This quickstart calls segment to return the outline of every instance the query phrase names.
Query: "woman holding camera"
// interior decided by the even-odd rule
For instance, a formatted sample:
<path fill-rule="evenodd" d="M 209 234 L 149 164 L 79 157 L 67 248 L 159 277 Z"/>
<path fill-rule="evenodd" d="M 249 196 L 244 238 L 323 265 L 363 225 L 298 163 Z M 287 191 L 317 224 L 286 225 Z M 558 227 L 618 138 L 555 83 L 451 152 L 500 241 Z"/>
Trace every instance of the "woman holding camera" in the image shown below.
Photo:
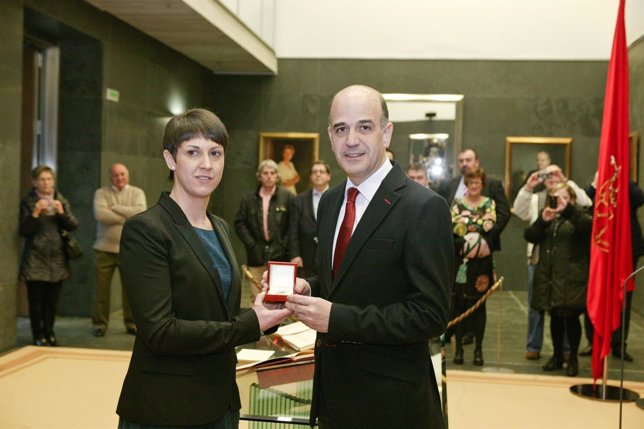
<path fill-rule="evenodd" d="M 54 331 L 55 313 L 62 286 L 62 281 L 70 277 L 71 273 L 61 234 L 62 230 L 71 231 L 77 228 L 78 222 L 71 212 L 70 205 L 60 192 L 55 189 L 55 174 L 49 166 L 41 165 L 32 170 L 32 190 L 21 200 L 19 234 L 26 238 L 21 262 L 20 277 L 26 281 L 29 306 L 29 314 L 34 346 L 59 346 Z"/>
<path fill-rule="evenodd" d="M 531 305 L 534 310 L 549 311 L 551 318 L 550 328 L 555 355 L 543 366 L 543 371 L 552 371 L 563 368 L 563 354 L 564 331 L 570 343 L 570 357 L 566 371 L 567 376 L 575 376 L 579 373 L 577 355 L 581 334 L 581 327 L 579 316 L 585 309 L 590 253 L 590 239 L 592 227 L 592 217 L 587 211 L 576 205 L 576 192 L 566 183 L 560 183 L 550 190 L 546 206 L 535 221 L 524 232 L 525 239 L 530 243 L 539 244 L 539 261 L 537 265 L 534 282 L 534 288 Z"/>

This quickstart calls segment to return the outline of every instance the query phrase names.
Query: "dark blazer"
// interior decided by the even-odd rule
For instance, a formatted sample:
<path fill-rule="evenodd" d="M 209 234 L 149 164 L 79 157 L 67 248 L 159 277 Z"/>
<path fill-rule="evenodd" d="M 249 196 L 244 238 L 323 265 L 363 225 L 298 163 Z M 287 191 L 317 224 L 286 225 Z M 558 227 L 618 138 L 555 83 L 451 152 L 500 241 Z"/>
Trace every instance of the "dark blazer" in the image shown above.
<path fill-rule="evenodd" d="M 492 251 L 501 251 L 501 244 L 500 235 L 506 226 L 510 218 L 510 209 L 506 194 L 501 181 L 487 176 L 485 184 L 481 192 L 482 195 L 494 199 L 496 206 L 496 212 L 497 220 L 492 230 L 489 235 L 489 244 Z M 450 180 L 442 182 L 437 192 L 447 201 L 450 206 L 453 204 L 454 198 L 460 182 L 461 175 Z"/>
<path fill-rule="evenodd" d="M 393 167 L 381 184 L 356 228 L 335 278 L 331 277 L 334 232 L 344 196 L 345 182 L 323 194 L 318 209 L 318 276 L 310 279 L 313 294 L 332 302 L 328 334 L 318 334 L 315 351 L 316 360 L 311 424 L 317 416 L 321 391 L 333 427 L 345 429 L 362 428 L 443 428 L 444 424 L 434 372 L 429 357 L 428 340 L 443 334 L 449 319 L 449 298 L 454 266 L 450 213 L 445 201 L 434 192 L 408 179 L 398 164 Z"/>
<path fill-rule="evenodd" d="M 240 273 L 230 242 L 231 232 L 229 227 L 221 218 L 208 214 L 233 271 L 232 286 L 225 301 L 220 278 L 205 247 L 181 209 L 167 193 L 163 193 L 157 205 L 125 222 L 120 245 L 120 259 L 123 283 L 138 330 L 130 364 L 123 386 L 116 413 L 127 421 L 143 425 L 201 425 L 217 421 L 229 410 L 236 410 L 241 408 L 235 377 L 236 354 L 233 347 L 258 340 L 260 336 L 259 322 L 254 312 L 249 310 L 239 314 L 240 302 Z"/>
<path fill-rule="evenodd" d="M 289 211 L 289 228 L 288 232 L 289 248 L 289 254 L 291 259 L 300 256 L 303 260 L 303 267 L 298 269 L 298 277 L 308 277 L 313 275 L 317 272 L 315 260 L 315 256 L 317 248 L 317 224 L 313 210 L 313 191 L 309 190 L 292 199 Z"/>
<path fill-rule="evenodd" d="M 269 260 L 278 261 L 289 261 L 287 236 L 288 232 L 289 212 L 290 201 L 294 198 L 293 194 L 282 186 L 278 186 L 270 200 L 268 218 L 269 242 L 265 238 L 263 228 L 263 198 L 259 195 L 260 185 L 256 190 L 244 196 L 234 222 L 234 226 L 238 236 L 245 246 L 247 254 L 247 265 L 252 266 L 264 266 Z"/>

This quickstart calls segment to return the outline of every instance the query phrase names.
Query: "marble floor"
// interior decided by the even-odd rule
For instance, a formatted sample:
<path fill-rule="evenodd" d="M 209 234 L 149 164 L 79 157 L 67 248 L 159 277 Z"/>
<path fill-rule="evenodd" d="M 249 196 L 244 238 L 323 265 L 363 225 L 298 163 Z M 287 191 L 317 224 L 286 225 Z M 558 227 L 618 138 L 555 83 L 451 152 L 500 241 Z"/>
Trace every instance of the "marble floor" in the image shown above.
<path fill-rule="evenodd" d="M 527 315 L 527 293 L 523 291 L 496 291 L 487 302 L 487 324 L 483 350 L 485 362 L 483 368 L 472 365 L 473 353 L 473 345 L 465 345 L 465 365 L 456 365 L 452 364 L 453 352 L 453 345 L 446 345 L 448 369 L 471 371 L 493 371 L 499 369 L 520 374 L 537 374 L 561 376 L 563 372 L 544 373 L 541 367 L 552 354 L 552 346 L 546 319 L 544 346 L 540 360 L 536 361 L 525 360 L 525 351 Z M 104 337 L 96 338 L 91 335 L 91 323 L 89 318 L 58 317 L 56 323 L 56 333 L 62 346 L 115 350 L 131 350 L 135 338 L 127 334 L 123 325 L 121 312 L 116 312 L 111 315 L 110 327 Z M 624 380 L 644 381 L 644 318 L 640 312 L 633 311 L 627 351 L 634 357 L 634 363 L 624 362 Z M 31 344 L 28 318 L 21 317 L 17 319 L 18 331 L 17 347 Z M 609 362 L 609 379 L 619 379 L 621 361 L 610 357 Z M 579 357 L 580 377 L 591 377 L 591 370 L 589 357 Z M 582 338 L 582 349 L 587 342 Z"/>

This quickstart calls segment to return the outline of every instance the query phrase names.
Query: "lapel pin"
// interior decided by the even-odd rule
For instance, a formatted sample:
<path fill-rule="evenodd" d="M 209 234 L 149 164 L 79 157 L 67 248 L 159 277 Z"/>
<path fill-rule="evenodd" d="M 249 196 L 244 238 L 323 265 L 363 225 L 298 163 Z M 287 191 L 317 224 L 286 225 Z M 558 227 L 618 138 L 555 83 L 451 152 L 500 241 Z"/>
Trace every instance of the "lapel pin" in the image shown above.
<path fill-rule="evenodd" d="M 391 202 L 386 198 L 384 198 L 384 200 L 387 205 L 391 205 Z"/>

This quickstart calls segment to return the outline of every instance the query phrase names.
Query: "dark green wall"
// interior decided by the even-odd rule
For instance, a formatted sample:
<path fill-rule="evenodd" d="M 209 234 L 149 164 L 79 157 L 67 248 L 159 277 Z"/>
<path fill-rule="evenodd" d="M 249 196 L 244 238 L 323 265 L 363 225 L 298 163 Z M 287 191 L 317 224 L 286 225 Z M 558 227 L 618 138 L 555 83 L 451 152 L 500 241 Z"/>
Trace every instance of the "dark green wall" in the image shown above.
<path fill-rule="evenodd" d="M 20 242 L 17 235 L 19 211 L 20 155 L 21 82 L 22 44 L 22 8 L 12 2 L 0 1 L 0 58 L 0 122 L 0 183 L 0 199 L 3 203 L 3 208 L 0 212 L 0 351 L 13 347 L 16 342 L 16 290 L 18 271 Z"/>
<path fill-rule="evenodd" d="M 572 178 L 582 185 L 591 179 L 595 169 L 600 129 L 606 68 L 606 61 L 442 61 L 386 60 L 279 60 L 279 76 L 262 78 L 238 76 L 217 77 L 215 103 L 232 136 L 231 149 L 227 155 L 225 178 L 217 208 L 226 219 L 233 220 L 241 196 L 255 187 L 255 180 L 252 172 L 258 161 L 258 132 L 263 131 L 284 132 L 288 131 L 317 132 L 321 134 L 320 157 L 332 163 L 334 184 L 344 179 L 333 158 L 326 133 L 328 106 L 332 95 L 343 87 L 356 82 L 372 86 L 383 92 L 428 93 L 455 93 L 464 95 L 463 145 L 472 147 L 479 152 L 483 168 L 502 179 L 504 174 L 506 136 L 568 136 L 574 138 L 573 149 Z M 525 243 L 521 235 L 525 224 L 513 218 L 503 236 L 503 251 L 497 255 L 498 274 L 505 276 L 507 289 L 522 289 L 526 288 Z M 394 130 L 395 140 L 392 146 L 404 164 L 407 138 Z M 243 247 L 237 242 L 240 259 L 244 258 Z"/>
<path fill-rule="evenodd" d="M 629 96 L 630 106 L 630 129 L 639 133 L 640 139 L 639 162 L 638 168 L 639 174 L 639 186 L 644 189 L 644 156 L 642 153 L 642 144 L 644 141 L 644 36 L 632 44 L 629 50 L 629 62 L 630 92 Z M 644 273 L 640 273 L 637 278 L 637 282 L 636 287 L 638 291 L 634 295 L 632 307 L 634 311 L 644 314 Z M 638 216 L 640 225 L 644 225 L 644 209 L 639 209 Z M 644 258 L 640 258 L 639 265 L 641 266 L 644 262 Z"/>
<path fill-rule="evenodd" d="M 109 183 L 107 169 L 115 161 L 123 162 L 130 167 L 132 183 L 143 188 L 150 203 L 155 203 L 161 190 L 168 190 L 167 171 L 161 157 L 161 136 L 166 122 L 171 117 L 169 100 L 174 97 L 184 101 L 186 107 L 213 107 L 213 75 L 210 71 L 107 14 L 80 0 L 2 0 L 0 7 L 0 147 L 4 150 L 0 162 L 0 176 L 3 180 L 2 200 L 8 203 L 0 215 L 2 222 L 0 272 L 0 351 L 15 345 L 16 289 L 20 241 L 17 236 L 19 192 L 21 61 L 23 38 L 27 32 L 60 47 L 61 55 L 60 76 L 58 186 L 70 201 L 81 225 L 77 234 L 86 251 L 85 257 L 73 264 L 73 278 L 65 283 L 59 309 L 60 314 L 86 316 L 90 314 L 94 283 L 94 258 L 92 248 L 95 230 L 92 208 L 93 192 L 99 185 Z M 104 99 L 105 87 L 120 90 L 120 103 L 114 103 Z"/>

